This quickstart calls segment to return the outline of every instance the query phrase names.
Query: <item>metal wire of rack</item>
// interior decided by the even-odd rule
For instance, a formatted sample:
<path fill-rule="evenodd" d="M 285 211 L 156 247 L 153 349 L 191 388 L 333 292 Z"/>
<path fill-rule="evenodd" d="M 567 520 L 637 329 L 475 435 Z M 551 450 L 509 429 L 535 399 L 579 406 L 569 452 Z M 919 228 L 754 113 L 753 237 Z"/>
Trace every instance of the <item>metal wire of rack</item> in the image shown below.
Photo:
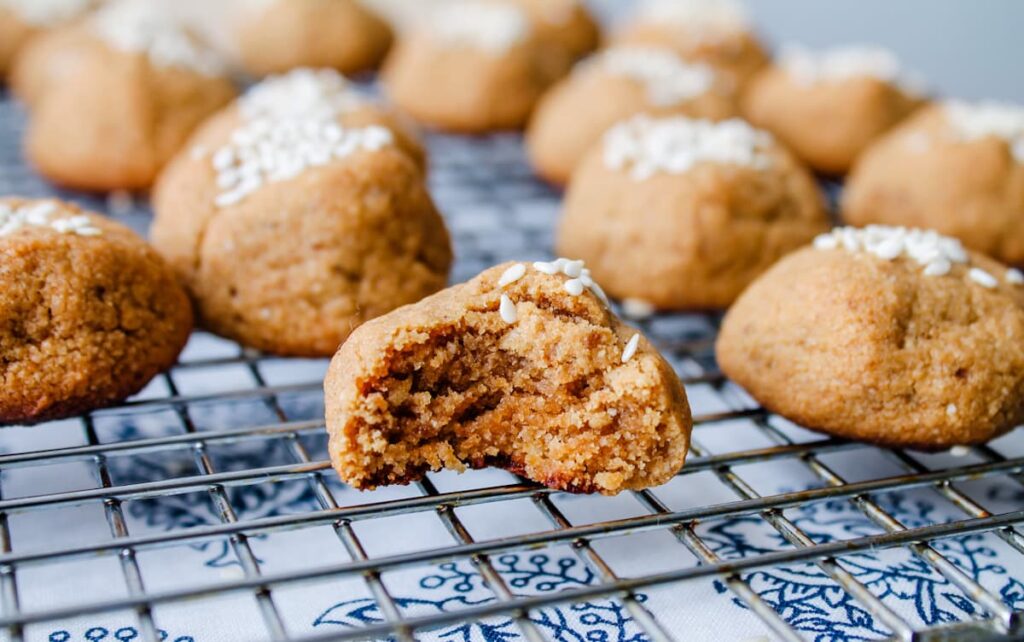
<path fill-rule="evenodd" d="M 269 640 L 417 639 L 445 625 L 510 617 L 519 636 L 535 642 L 552 636 L 532 615 L 548 607 L 607 597 L 625 610 L 642 639 L 662 641 L 685 639 L 643 595 L 657 588 L 713 580 L 763 622 L 766 633 L 786 641 L 814 637 L 753 583 L 754 574 L 769 569 L 809 565 L 878 622 L 892 640 L 1013 638 L 1024 633 L 1021 611 L 941 549 L 944 542 L 978 533 L 1000 540 L 1015 555 L 1024 555 L 1024 510 L 991 510 L 970 485 L 981 480 L 1024 494 L 1024 449 L 1000 443 L 969 449 L 969 457 L 938 459 L 908 452 L 884 450 L 804 432 L 766 413 L 724 378 L 714 365 L 713 346 L 717 317 L 704 315 L 660 315 L 638 323 L 665 351 L 690 392 L 696 421 L 691 457 L 676 480 L 683 489 L 699 474 L 711 479 L 728 497 L 680 506 L 656 488 L 631 494 L 641 510 L 619 518 L 574 521 L 569 498 L 519 479 L 476 485 L 471 475 L 458 487 L 432 474 L 404 494 L 345 492 L 327 463 L 319 401 L 323 362 L 302 362 L 299 375 L 279 376 L 290 364 L 198 333 L 181 362 L 139 396 L 118 407 L 30 430 L 62 434 L 57 444 L 22 448 L 0 439 L 0 625 L 9 640 L 35 639 L 48 626 L 90 614 L 132 613 L 138 639 L 164 640 L 162 608 L 236 593 L 253 599 Z M 548 258 L 558 196 L 530 176 L 517 136 L 505 135 L 477 139 L 431 136 L 432 186 L 452 232 L 458 258 L 452 280 L 460 281 L 501 260 Z M 891 606 L 849 560 L 887 550 L 903 551 L 962 595 L 972 617 L 925 627 Z M 381 617 L 360 627 L 294 631 L 281 607 L 281 592 L 294 585 L 343 578 L 361 582 Z M 449 562 L 471 563 L 494 598 L 445 612 L 411 614 L 386 581 L 391 572 Z M 23 577 L 39 567 L 64 568 L 78 560 L 115 560 L 124 589 L 117 597 L 82 595 L 60 604 L 26 604 Z M 595 579 L 590 583 L 538 594 L 520 592 L 495 560 L 508 552 L 545 550 L 565 546 Z M 151 551 L 219 544 L 241 572 L 207 582 L 155 588 L 148 583 L 145 558 Z M 346 559 L 269 570 L 254 547 L 261 537 L 316 528 L 328 528 Z M 18 520 L 39 512 L 99 507 L 110 537 L 92 541 L 20 541 Z M 376 555 L 359 529 L 365 521 L 433 514 L 452 539 L 447 543 Z M 693 562 L 626 574 L 602 550 L 602 542 L 648 532 L 666 533 Z M 38 195 L 54 193 L 26 169 L 16 150 L 24 118 L 7 99 L 0 103 L 0 193 Z M 825 502 L 843 502 L 876 526 L 877 530 L 828 540 L 807 532 L 792 515 L 800 507 Z M 478 537 L 463 512 L 475 506 L 502 506 L 524 501 L 530 503 L 547 525 L 532 532 Z M 704 526 L 737 517 L 755 521 L 783 543 L 775 550 L 730 556 L 711 545 Z M 957 510 L 956 519 L 906 525 L 880 497 L 913 489 L 939 497 Z M 158 529 L 138 529 L 133 507 L 181 500 L 198 497 L 210 507 L 209 519 Z M 239 490 L 300 484 L 311 500 L 300 510 L 253 515 L 239 508 Z M 10 478 L 25 470 L 60 469 L 71 462 L 87 466 L 93 477 L 80 487 L 8 493 Z M 783 464 L 809 477 L 809 486 L 768 493 L 748 475 L 751 465 Z M 887 462 L 890 473 L 852 476 L 841 465 L 847 453 Z M 119 207 L 114 215 L 141 230 L 147 220 L 143 208 Z M 728 436 L 739 424 L 757 438 Z M 108 203 L 63 193 L 105 210 Z M 169 476 L 165 461 L 182 462 Z"/>

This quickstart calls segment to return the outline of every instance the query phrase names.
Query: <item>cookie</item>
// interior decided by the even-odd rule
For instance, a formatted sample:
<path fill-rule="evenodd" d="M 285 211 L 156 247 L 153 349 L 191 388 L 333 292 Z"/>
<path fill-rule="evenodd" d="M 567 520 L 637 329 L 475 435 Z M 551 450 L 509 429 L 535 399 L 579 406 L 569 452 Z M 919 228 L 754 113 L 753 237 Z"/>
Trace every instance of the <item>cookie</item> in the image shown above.
<path fill-rule="evenodd" d="M 3 0 L 0 4 L 0 80 L 8 75 L 16 58 L 35 37 L 51 29 L 71 22 L 80 18 L 96 4 L 96 0 Z"/>
<path fill-rule="evenodd" d="M 636 14 L 614 38 L 613 43 L 617 45 L 641 45 L 671 48 L 685 60 L 703 63 L 713 67 L 734 83 L 737 89 L 742 88 L 751 77 L 768 62 L 768 56 L 753 30 L 743 5 L 734 0 L 648 0 L 641 4 Z"/>
<path fill-rule="evenodd" d="M 387 22 L 356 0 L 259 0 L 240 16 L 238 30 L 238 52 L 244 69 L 255 75 L 279 74 L 300 67 L 332 68 L 348 75 L 373 69 L 382 62 L 392 43 L 392 31 Z"/>
<path fill-rule="evenodd" d="M 612 494 L 664 484 L 683 466 L 692 424 L 685 393 L 673 370 L 641 334 L 620 322 L 607 308 L 603 294 L 581 262 L 561 259 L 550 263 L 509 263 L 487 270 L 474 279 L 369 322 L 357 329 L 333 358 L 325 382 L 326 421 L 331 461 L 344 482 L 361 489 L 412 482 L 429 471 L 497 466 L 561 491 Z"/>
<path fill-rule="evenodd" d="M 522 7 L 531 23 L 533 31 L 538 39 L 551 45 L 553 51 L 552 55 L 561 55 L 570 63 L 592 52 L 598 48 L 601 38 L 600 27 L 582 0 L 496 0 L 511 2 Z"/>
<path fill-rule="evenodd" d="M 982 255 L 966 251 L 957 240 L 928 231 L 872 226 L 864 229 L 844 228 L 818 238 L 813 246 L 785 258 L 746 290 L 726 316 L 717 342 L 717 357 L 722 370 L 767 408 L 802 425 L 835 436 L 888 446 L 930 450 L 985 442 L 1024 422 L 1024 275 Z"/>
<path fill-rule="evenodd" d="M 742 102 L 743 115 L 752 123 L 773 132 L 776 136 L 817 172 L 833 175 L 846 174 L 861 153 L 875 140 L 923 104 L 919 83 L 907 74 L 891 52 L 877 47 L 841 47 L 814 53 L 796 45 L 784 48 L 777 64 L 758 74 L 750 83 Z"/>
<path fill-rule="evenodd" d="M 544 96 L 527 130 L 527 151 L 536 172 L 548 182 L 564 185 L 582 158 L 608 128 L 620 121 L 640 113 L 655 115 L 684 115 L 718 120 L 735 116 L 738 112 L 732 85 L 707 65 L 686 63 L 669 49 L 649 47 L 616 47 L 604 51 L 578 64 L 569 78 L 561 81 Z"/>
<path fill-rule="evenodd" d="M 544 90 L 560 75 L 566 72 L 564 58 L 551 59 L 545 55 L 550 46 L 538 40 L 525 11 L 511 2 L 489 2 L 485 0 L 454 0 L 433 6 L 423 21 L 400 41 L 385 65 L 383 76 L 385 90 L 399 108 L 418 121 L 439 129 L 467 133 L 522 128 Z"/>
<path fill-rule="evenodd" d="M 726 308 L 750 282 L 785 254 L 807 243 L 829 226 L 819 191 L 809 171 L 768 134 L 738 120 L 715 122 L 677 117 L 653 119 L 642 115 L 613 127 L 586 157 L 568 187 L 557 235 L 558 252 L 586 259 L 598 281 L 616 298 L 638 300 L 662 310 Z"/>
<path fill-rule="evenodd" d="M 315 116 L 316 105 L 293 104 L 286 113 L 303 114 L 299 117 L 245 116 L 250 93 L 238 106 L 213 119 L 169 165 L 154 192 L 155 215 L 151 236 L 156 247 L 176 269 L 193 296 L 202 324 L 214 332 L 265 352 L 298 356 L 330 356 L 358 324 L 443 288 L 452 257 L 449 238 L 425 186 L 422 171 L 398 145 L 396 136 L 383 125 L 347 125 L 345 116 Z"/>
<path fill-rule="evenodd" d="M 3 197 L 0 201 L 0 317 L 0 423 L 30 423 L 66 417 L 114 404 L 141 390 L 152 377 L 174 364 L 192 329 L 192 314 L 188 299 L 168 265 L 141 239 L 125 227 L 66 203 Z"/>
<path fill-rule="evenodd" d="M 36 61 L 37 69 L 60 77 L 38 79 L 30 100 L 30 123 L 25 141 L 27 156 L 42 175 L 63 186 L 86 190 L 145 189 L 151 185 L 162 167 L 201 121 L 235 97 L 234 86 L 223 76 L 219 58 L 146 0 L 124 0 L 106 5 L 81 26 L 68 27 L 78 34 L 59 38 L 62 48 L 46 48 L 49 55 L 71 63 Z"/>
<path fill-rule="evenodd" d="M 867 150 L 850 175 L 841 201 L 844 220 L 857 225 L 876 223 L 925 227 L 961 239 L 967 246 L 1012 265 L 1024 266 L 1024 106 L 986 102 L 975 103 L 949 102 L 924 109 Z"/>

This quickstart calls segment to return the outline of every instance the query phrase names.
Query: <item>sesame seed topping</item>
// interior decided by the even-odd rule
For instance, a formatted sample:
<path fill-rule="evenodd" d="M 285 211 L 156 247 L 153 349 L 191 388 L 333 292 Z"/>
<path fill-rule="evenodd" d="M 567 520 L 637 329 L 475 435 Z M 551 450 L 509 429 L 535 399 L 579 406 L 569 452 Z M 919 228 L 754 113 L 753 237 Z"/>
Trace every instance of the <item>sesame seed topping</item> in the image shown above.
<path fill-rule="evenodd" d="M 516 263 L 505 270 L 502 274 L 498 282 L 499 287 L 504 287 L 520 279 L 526 272 L 526 266 L 521 263 Z"/>
<path fill-rule="evenodd" d="M 426 22 L 430 36 L 447 46 L 475 48 L 493 54 L 500 54 L 525 41 L 530 35 L 530 24 L 528 18 L 520 8 L 509 3 L 494 3 L 481 0 L 449 0 L 432 9 Z"/>
<path fill-rule="evenodd" d="M 516 322 L 518 317 L 517 309 L 515 305 L 508 295 L 502 293 L 500 300 L 499 309 L 499 313 L 503 321 L 509 324 L 512 324 Z"/>
<path fill-rule="evenodd" d="M 943 108 L 947 121 L 958 138 L 963 141 L 973 141 L 990 137 L 996 137 L 1005 141 L 1010 146 L 1010 151 L 1016 162 L 1024 164 L 1024 106 L 992 101 L 985 101 L 974 103 L 959 101 L 947 101 Z"/>
<path fill-rule="evenodd" d="M 221 191 L 215 199 L 215 206 L 226 207 L 239 202 L 266 184 L 295 178 L 308 169 L 326 165 L 334 160 L 345 158 L 359 151 L 377 151 L 393 143 L 393 136 L 388 129 L 374 125 L 363 128 L 344 128 L 336 122 L 310 119 L 285 119 L 277 120 L 261 118 L 244 123 L 232 133 L 230 142 L 216 151 L 210 161 L 216 172 L 216 182 Z"/>
<path fill-rule="evenodd" d="M 642 299 L 630 298 L 622 300 L 622 311 L 625 316 L 632 319 L 645 319 L 655 314 L 657 308 L 651 303 Z"/>
<path fill-rule="evenodd" d="M 1005 275 L 1005 279 L 1008 283 L 1016 285 L 1024 285 L 1024 272 L 1016 268 L 1009 268 Z"/>
<path fill-rule="evenodd" d="M 626 345 L 621 356 L 621 363 L 628 363 L 636 353 L 638 349 L 640 337 L 640 333 L 636 333 L 631 338 Z"/>
<path fill-rule="evenodd" d="M 841 227 L 818 236 L 812 245 L 819 250 L 842 249 L 849 252 L 864 252 L 890 262 L 901 257 L 910 259 L 924 267 L 923 274 L 930 276 L 942 276 L 948 274 L 954 264 L 968 264 L 969 256 L 959 240 L 941 235 L 934 231 L 877 225 L 870 225 L 864 228 Z"/>
<path fill-rule="evenodd" d="M 676 28 L 685 30 L 702 39 L 749 29 L 749 18 L 742 4 L 736 0 L 648 0 L 641 6 L 640 17 L 642 21 L 654 24 L 669 24 Z"/>
<path fill-rule="evenodd" d="M 60 207 L 55 201 L 38 201 L 24 204 L 16 208 L 6 204 L 0 203 L 0 237 L 10 235 L 20 230 L 31 227 L 49 229 L 61 234 L 74 234 L 80 236 L 97 236 L 101 234 L 101 230 L 93 225 L 89 217 L 84 215 L 66 215 L 60 218 L 53 218 L 58 212 Z"/>
<path fill-rule="evenodd" d="M 573 260 L 563 257 L 551 262 L 533 262 L 533 268 L 547 275 L 562 274 L 571 278 L 564 285 L 565 290 L 573 296 L 577 296 L 588 290 L 598 298 L 606 307 L 610 306 L 609 300 L 601 287 L 593 279 L 583 260 Z"/>
<path fill-rule="evenodd" d="M 841 81 L 853 78 L 874 78 L 885 82 L 899 85 L 909 90 L 918 91 L 923 83 L 906 72 L 895 55 L 887 49 L 872 45 L 858 45 L 837 47 L 819 51 L 814 51 L 797 44 L 790 44 L 782 46 L 779 57 L 780 64 L 792 78 L 804 85 Z"/>
<path fill-rule="evenodd" d="M 66 23 L 82 15 L 95 4 L 95 0 L 0 0 L 0 6 L 10 9 L 24 22 L 35 26 L 50 27 Z"/>
<path fill-rule="evenodd" d="M 670 49 L 646 46 L 624 46 L 611 48 L 584 61 L 577 68 L 578 73 L 592 73 L 595 69 L 611 75 L 627 78 L 643 86 L 650 104 L 659 107 L 671 107 L 686 103 L 710 91 L 716 82 L 716 72 L 705 64 L 687 62 Z"/>
<path fill-rule="evenodd" d="M 980 268 L 973 267 L 969 270 L 968 275 L 971 280 L 988 289 L 995 289 L 998 285 L 998 279 L 986 271 Z"/>
<path fill-rule="evenodd" d="M 225 64 L 221 57 L 209 46 L 192 33 L 178 16 L 166 6 L 147 0 L 115 0 L 104 5 L 90 17 L 91 30 L 110 46 L 128 52 L 145 54 L 153 65 L 160 67 L 174 67 L 186 69 L 208 76 L 219 76 L 225 74 Z"/>
<path fill-rule="evenodd" d="M 655 119 L 641 115 L 616 125 L 604 135 L 603 156 L 605 167 L 617 171 L 628 170 L 634 180 L 643 181 L 657 174 L 683 174 L 702 163 L 747 166 L 760 169 L 770 165 L 771 159 L 767 152 L 773 140 L 770 134 L 752 127 L 742 120 L 734 119 L 718 122 L 687 118 L 679 116 Z"/>
<path fill-rule="evenodd" d="M 356 91 L 352 84 L 340 73 L 332 69 L 321 69 L 299 68 L 282 75 L 270 76 L 252 87 L 239 101 L 240 111 L 245 118 L 302 119 L 332 120 L 367 103 L 367 99 Z"/>

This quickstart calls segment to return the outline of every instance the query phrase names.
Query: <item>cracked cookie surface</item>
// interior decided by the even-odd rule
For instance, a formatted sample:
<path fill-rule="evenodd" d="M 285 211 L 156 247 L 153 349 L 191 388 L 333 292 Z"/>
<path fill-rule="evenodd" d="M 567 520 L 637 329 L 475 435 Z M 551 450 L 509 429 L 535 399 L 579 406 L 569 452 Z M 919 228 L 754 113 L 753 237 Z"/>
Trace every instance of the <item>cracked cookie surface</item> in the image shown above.
<path fill-rule="evenodd" d="M 64 417 L 116 403 L 142 389 L 153 376 L 171 366 L 188 338 L 192 325 L 192 312 L 187 298 L 170 269 L 154 250 L 127 228 L 68 204 L 0 198 L 0 279 L 5 284 L 0 293 L 0 423 L 28 423 Z M 38 207 L 35 215 L 21 215 Z"/>
<path fill-rule="evenodd" d="M 666 483 L 683 464 L 692 423 L 683 387 L 669 365 L 643 337 L 613 316 L 596 292 L 562 274 L 549 274 L 527 264 L 507 264 L 490 269 L 470 281 L 369 322 L 356 330 L 334 358 L 325 382 L 327 423 L 332 463 L 344 481 L 360 489 L 412 481 L 432 470 L 498 466 L 559 490 L 611 494 Z"/>

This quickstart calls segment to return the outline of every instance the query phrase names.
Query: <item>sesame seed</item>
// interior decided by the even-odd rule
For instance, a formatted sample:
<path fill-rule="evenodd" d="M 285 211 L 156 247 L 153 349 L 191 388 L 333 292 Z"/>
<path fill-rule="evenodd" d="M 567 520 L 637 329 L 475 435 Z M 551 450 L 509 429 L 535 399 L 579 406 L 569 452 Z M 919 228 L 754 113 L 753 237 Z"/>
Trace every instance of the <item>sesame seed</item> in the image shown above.
<path fill-rule="evenodd" d="M 1020 285 L 1024 284 L 1024 272 L 1015 268 L 1011 268 L 1006 271 L 1005 279 L 1008 283 L 1016 285 Z"/>
<path fill-rule="evenodd" d="M 951 264 L 948 260 L 941 258 L 936 258 L 927 264 L 922 272 L 926 275 L 931 276 L 942 276 L 948 274 L 951 270 Z"/>
<path fill-rule="evenodd" d="M 585 290 L 584 285 L 580 279 L 572 279 L 565 282 L 564 286 L 566 291 L 570 294 L 574 296 L 578 296 Z"/>
<path fill-rule="evenodd" d="M 565 262 L 562 268 L 564 274 L 572 278 L 579 278 L 581 275 L 584 268 L 584 262 L 581 260 L 571 260 Z"/>
<path fill-rule="evenodd" d="M 520 279 L 526 272 L 526 267 L 523 263 L 518 263 L 511 266 L 503 272 L 498 282 L 499 287 L 504 287 Z"/>
<path fill-rule="evenodd" d="M 640 333 L 635 333 L 627 343 L 623 351 L 621 358 L 621 363 L 628 363 L 636 353 L 638 349 L 640 337 Z"/>
<path fill-rule="evenodd" d="M 973 266 L 968 273 L 969 278 L 973 281 L 986 288 L 992 289 L 998 286 L 998 280 L 993 275 L 982 269 Z"/>
<path fill-rule="evenodd" d="M 249 89 L 239 102 L 242 115 L 249 119 L 265 118 L 278 119 L 322 120 L 333 121 L 340 115 L 363 106 L 367 101 L 342 74 L 332 69 L 320 69 L 300 68 L 281 75 L 271 76 Z M 325 136 L 336 141 L 340 139 L 341 127 L 325 131 Z"/>
<path fill-rule="evenodd" d="M 715 86 L 716 74 L 712 68 L 704 64 L 687 61 L 668 48 L 635 45 L 612 47 L 595 56 L 579 67 L 580 73 L 590 73 L 594 70 L 600 70 L 607 74 L 629 79 L 643 87 L 651 104 L 660 107 L 671 107 L 685 103 L 711 90 Z"/>
<path fill-rule="evenodd" d="M 512 324 L 516 322 L 518 317 L 517 308 L 508 295 L 502 294 L 500 300 L 499 309 L 499 313 L 503 321 L 509 324 Z"/>
<path fill-rule="evenodd" d="M 60 207 L 57 202 L 48 200 L 27 203 L 17 208 L 13 208 L 6 206 L 0 208 L 0 236 L 7 236 L 27 227 L 47 228 L 61 234 L 74 234 L 80 236 L 96 236 L 102 233 L 101 229 L 93 225 L 90 218 L 84 215 L 73 215 L 55 219 L 50 218 L 59 213 Z"/>
<path fill-rule="evenodd" d="M 553 263 L 543 262 L 533 262 L 533 268 L 545 274 L 553 275 L 559 272 L 559 268 Z"/>
<path fill-rule="evenodd" d="M 947 415 L 952 416 L 956 416 L 958 409 L 956 405 L 952 403 L 947 405 L 946 410 Z"/>

